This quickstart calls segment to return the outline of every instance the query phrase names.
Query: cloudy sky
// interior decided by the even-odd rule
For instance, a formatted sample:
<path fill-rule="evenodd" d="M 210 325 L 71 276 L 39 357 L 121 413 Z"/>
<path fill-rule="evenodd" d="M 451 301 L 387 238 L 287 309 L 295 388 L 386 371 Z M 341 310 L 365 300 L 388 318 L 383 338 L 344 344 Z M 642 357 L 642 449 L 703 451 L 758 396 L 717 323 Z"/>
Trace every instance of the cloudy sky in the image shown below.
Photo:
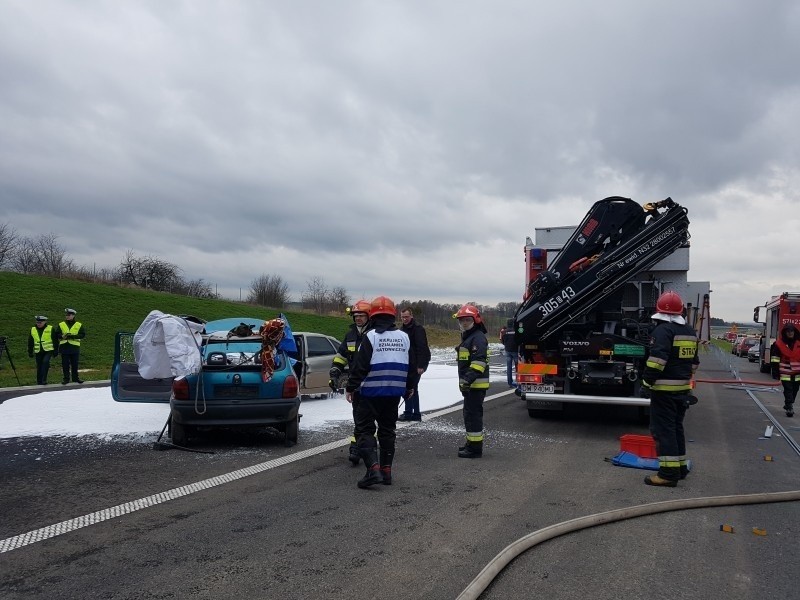
<path fill-rule="evenodd" d="M 520 299 L 524 283 L 523 244 L 536 227 L 577 224 L 595 201 L 616 194 L 643 203 L 670 197 L 689 209 L 692 239 L 690 280 L 712 282 L 712 316 L 745 320 L 771 294 L 800 288 L 796 261 L 800 228 L 798 133 L 800 129 L 800 4 L 791 0 L 678 2 L 497 0 L 425 1 L 96 1 L 0 0 L 0 219 L 28 237 L 52 231 L 77 265 L 115 267 L 129 249 L 179 264 L 187 279 L 203 278 L 234 299 L 260 274 L 280 274 L 298 299 L 312 277 L 347 289 L 353 297 L 378 295 L 456 303 L 473 300 L 489 304 Z"/>

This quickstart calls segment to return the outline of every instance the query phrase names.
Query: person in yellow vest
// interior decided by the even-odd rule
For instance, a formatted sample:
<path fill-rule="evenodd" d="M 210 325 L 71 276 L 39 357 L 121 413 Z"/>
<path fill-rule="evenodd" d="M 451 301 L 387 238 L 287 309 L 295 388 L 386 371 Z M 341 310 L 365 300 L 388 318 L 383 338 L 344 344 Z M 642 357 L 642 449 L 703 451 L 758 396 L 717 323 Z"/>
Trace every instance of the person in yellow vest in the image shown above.
<path fill-rule="evenodd" d="M 81 322 L 76 321 L 76 310 L 71 308 L 66 308 L 64 320 L 59 325 L 55 335 L 58 352 L 61 354 L 63 375 L 62 384 L 67 385 L 70 381 L 70 375 L 73 382 L 81 384 L 84 381 L 79 378 L 78 367 L 81 340 L 85 337 L 86 332 Z"/>
<path fill-rule="evenodd" d="M 35 325 L 31 329 L 28 341 L 28 353 L 29 357 L 35 358 L 36 363 L 37 385 L 46 385 L 50 362 L 52 356 L 57 356 L 58 351 L 54 342 L 52 325 L 48 325 L 48 317 L 41 315 L 35 317 Z"/>

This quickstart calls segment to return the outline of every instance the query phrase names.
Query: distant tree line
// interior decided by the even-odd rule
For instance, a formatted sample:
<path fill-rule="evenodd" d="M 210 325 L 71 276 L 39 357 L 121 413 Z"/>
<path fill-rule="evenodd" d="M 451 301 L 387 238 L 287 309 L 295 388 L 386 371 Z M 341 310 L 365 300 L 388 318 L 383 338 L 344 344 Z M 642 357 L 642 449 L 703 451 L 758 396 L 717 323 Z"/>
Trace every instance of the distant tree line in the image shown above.
<path fill-rule="evenodd" d="M 79 266 L 70 258 L 54 232 L 32 237 L 21 236 L 8 223 L 0 223 L 0 270 L 124 286 L 129 286 L 213 300 L 219 297 L 212 284 L 202 279 L 186 280 L 179 266 L 154 256 L 140 256 L 128 249 L 117 266 L 112 268 L 102 268 Z M 303 309 L 320 314 L 343 314 L 352 301 L 345 288 L 339 285 L 329 287 L 322 277 L 316 276 L 308 280 L 306 289 L 301 294 L 300 302 Z M 279 274 L 263 274 L 252 280 L 245 302 L 271 308 L 284 309 L 290 302 L 289 285 Z M 458 325 L 453 316 L 461 305 L 441 304 L 426 300 L 403 300 L 397 307 L 410 307 L 419 324 L 457 330 Z M 518 304 L 506 302 L 493 307 L 476 304 L 481 311 L 490 334 L 490 341 L 494 341 L 499 330 L 515 312 Z"/>

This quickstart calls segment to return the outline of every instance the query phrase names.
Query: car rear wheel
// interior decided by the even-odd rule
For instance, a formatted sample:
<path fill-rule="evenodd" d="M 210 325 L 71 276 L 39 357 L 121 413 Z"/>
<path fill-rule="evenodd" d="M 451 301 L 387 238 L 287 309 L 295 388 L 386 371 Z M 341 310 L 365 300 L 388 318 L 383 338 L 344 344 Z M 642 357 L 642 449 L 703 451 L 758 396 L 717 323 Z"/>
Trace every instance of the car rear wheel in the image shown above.
<path fill-rule="evenodd" d="M 287 447 L 291 447 L 297 443 L 299 434 L 299 415 L 295 417 L 295 419 L 286 423 L 285 428 L 285 443 Z"/>
<path fill-rule="evenodd" d="M 182 424 L 172 419 L 170 427 L 172 443 L 179 446 L 186 446 L 188 442 L 188 437 L 187 428 Z"/>

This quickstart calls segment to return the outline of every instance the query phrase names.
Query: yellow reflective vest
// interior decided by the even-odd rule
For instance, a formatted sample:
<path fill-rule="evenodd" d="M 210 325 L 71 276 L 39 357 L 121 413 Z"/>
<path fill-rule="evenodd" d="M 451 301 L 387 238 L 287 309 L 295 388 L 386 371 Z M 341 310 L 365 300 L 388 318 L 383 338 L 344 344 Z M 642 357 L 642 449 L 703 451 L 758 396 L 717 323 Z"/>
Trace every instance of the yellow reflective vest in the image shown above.
<path fill-rule="evenodd" d="M 36 353 L 43 351 L 52 351 L 54 347 L 52 335 L 52 325 L 47 325 L 41 330 L 35 326 L 31 328 L 31 333 L 34 343 L 33 351 Z"/>
<path fill-rule="evenodd" d="M 61 338 L 59 342 L 60 346 L 66 344 L 71 344 L 79 347 L 81 344 L 80 340 L 77 336 L 81 328 L 82 324 L 79 322 L 73 322 L 72 326 L 69 328 L 66 322 L 62 321 L 59 325 L 61 333 Z M 66 334 L 70 334 L 72 337 L 68 339 L 64 339 Z"/>

